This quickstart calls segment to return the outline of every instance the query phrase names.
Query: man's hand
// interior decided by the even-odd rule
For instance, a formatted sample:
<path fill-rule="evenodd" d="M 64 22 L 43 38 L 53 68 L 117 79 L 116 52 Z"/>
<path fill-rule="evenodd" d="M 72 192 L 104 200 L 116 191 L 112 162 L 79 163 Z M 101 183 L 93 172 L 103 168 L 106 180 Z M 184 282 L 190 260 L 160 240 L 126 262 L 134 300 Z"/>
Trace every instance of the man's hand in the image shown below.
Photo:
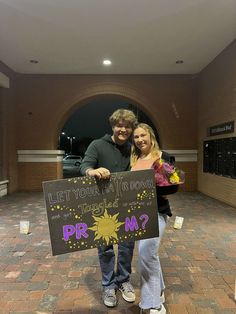
<path fill-rule="evenodd" d="M 86 171 L 86 175 L 91 177 L 95 177 L 99 179 L 108 179 L 110 178 L 110 174 L 111 174 L 109 170 L 105 168 L 101 167 L 100 168 L 94 169 L 87 169 Z"/>

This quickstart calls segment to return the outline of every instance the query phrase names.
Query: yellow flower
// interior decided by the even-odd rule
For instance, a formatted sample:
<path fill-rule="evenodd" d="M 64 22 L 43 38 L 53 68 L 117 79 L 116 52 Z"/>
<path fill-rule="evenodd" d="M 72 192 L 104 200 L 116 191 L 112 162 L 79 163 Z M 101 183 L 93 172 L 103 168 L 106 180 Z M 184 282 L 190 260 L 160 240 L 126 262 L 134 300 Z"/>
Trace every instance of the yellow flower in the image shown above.
<path fill-rule="evenodd" d="M 176 171 L 170 176 L 170 182 L 173 184 L 178 184 L 180 180 L 179 181 L 179 177 Z"/>
<path fill-rule="evenodd" d="M 163 160 L 160 158 L 158 161 L 161 166 L 163 164 Z"/>

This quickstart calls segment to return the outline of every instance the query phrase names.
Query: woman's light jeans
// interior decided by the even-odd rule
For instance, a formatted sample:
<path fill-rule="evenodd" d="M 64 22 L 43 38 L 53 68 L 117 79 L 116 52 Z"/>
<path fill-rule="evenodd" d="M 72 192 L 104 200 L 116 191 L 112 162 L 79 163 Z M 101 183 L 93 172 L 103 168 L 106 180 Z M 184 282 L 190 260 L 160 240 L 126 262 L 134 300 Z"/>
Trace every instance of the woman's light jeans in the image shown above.
<path fill-rule="evenodd" d="M 140 240 L 138 244 L 139 258 L 139 262 L 141 282 L 141 301 L 139 305 L 141 309 L 160 308 L 160 296 L 165 287 L 159 257 L 159 250 L 160 242 L 164 233 L 166 227 L 167 215 L 158 214 L 159 228 L 159 237 L 148 239 Z"/>

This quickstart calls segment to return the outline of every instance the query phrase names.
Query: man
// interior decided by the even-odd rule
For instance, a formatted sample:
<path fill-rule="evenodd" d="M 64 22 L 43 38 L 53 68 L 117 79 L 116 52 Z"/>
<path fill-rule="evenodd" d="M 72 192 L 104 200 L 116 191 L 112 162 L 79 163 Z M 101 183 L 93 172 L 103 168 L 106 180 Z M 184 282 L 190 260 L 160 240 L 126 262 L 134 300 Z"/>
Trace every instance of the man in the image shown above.
<path fill-rule="evenodd" d="M 112 136 L 107 134 L 103 137 L 94 141 L 90 144 L 80 167 L 80 171 L 82 175 L 93 176 L 99 179 L 108 179 L 111 173 L 125 171 L 129 170 L 130 166 L 130 144 L 128 141 L 137 122 L 137 118 L 132 111 L 124 109 L 118 109 L 110 116 L 109 121 L 113 132 Z M 98 252 L 102 276 L 103 296 L 103 302 L 108 307 L 114 307 L 117 303 L 116 291 L 119 289 L 122 293 L 122 297 L 128 302 L 135 302 L 135 297 L 134 290 L 130 282 L 131 266 L 134 246 L 134 242 L 118 244 L 117 270 L 115 272 L 115 257 L 113 245 L 98 247 Z"/>

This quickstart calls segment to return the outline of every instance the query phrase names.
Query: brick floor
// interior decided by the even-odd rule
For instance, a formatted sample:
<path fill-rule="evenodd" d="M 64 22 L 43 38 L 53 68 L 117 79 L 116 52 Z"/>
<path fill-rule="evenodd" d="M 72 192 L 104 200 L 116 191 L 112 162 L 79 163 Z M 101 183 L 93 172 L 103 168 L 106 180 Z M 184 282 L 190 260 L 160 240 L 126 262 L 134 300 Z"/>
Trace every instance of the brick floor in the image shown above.
<path fill-rule="evenodd" d="M 137 266 L 137 251 L 135 250 L 132 279 L 137 295 L 137 301 L 133 304 L 126 303 L 118 292 L 119 304 L 115 309 L 107 309 L 101 301 L 100 272 L 96 249 L 55 256 L 51 256 L 51 251 L 46 212 L 42 193 L 20 193 L 0 198 L 0 313 L 7 314 L 29 313 L 44 314 L 97 314 L 101 313 L 118 314 L 138 314 L 139 288 L 139 274 Z M 161 259 L 166 285 L 166 304 L 167 312 L 171 314 L 225 314 L 236 313 L 236 303 L 234 299 L 234 295 L 236 272 L 236 209 L 198 193 L 178 193 L 169 197 L 173 210 L 173 217 L 169 220 L 161 248 Z M 19 234 L 19 220 L 30 220 L 30 234 L 26 235 Z M 176 215 L 184 217 L 183 229 L 178 230 L 173 228 L 174 219 Z"/>

